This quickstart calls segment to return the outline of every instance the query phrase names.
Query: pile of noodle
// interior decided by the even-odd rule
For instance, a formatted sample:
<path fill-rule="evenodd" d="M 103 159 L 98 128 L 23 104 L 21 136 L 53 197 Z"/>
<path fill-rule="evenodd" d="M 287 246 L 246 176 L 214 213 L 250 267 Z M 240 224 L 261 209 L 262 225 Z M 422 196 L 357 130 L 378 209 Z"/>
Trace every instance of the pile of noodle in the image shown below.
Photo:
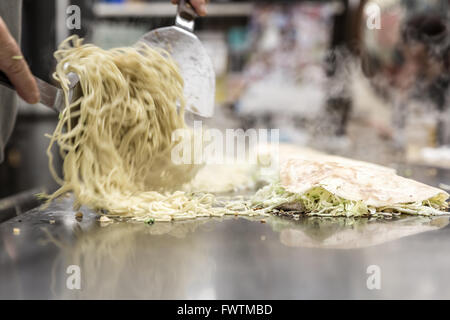
<path fill-rule="evenodd" d="M 171 150 L 179 141 L 172 141 L 173 131 L 185 127 L 184 117 L 183 80 L 175 63 L 166 52 L 151 48 L 144 44 L 133 47 L 104 50 L 95 46 L 82 43 L 82 39 L 71 37 L 64 41 L 54 55 L 58 62 L 54 76 L 65 92 L 66 107 L 60 115 L 60 120 L 51 138 L 48 150 L 51 173 L 62 186 L 49 197 L 49 201 L 67 192 L 73 192 L 75 199 L 74 208 L 84 205 L 108 215 L 129 217 L 141 221 L 166 221 L 195 218 L 201 216 L 220 216 L 231 211 L 227 209 L 214 207 L 215 197 L 210 194 L 197 194 L 173 191 L 194 177 L 197 168 L 193 165 L 174 165 L 171 160 Z M 68 102 L 69 82 L 67 75 L 70 71 L 79 75 L 82 94 L 76 101 Z M 64 159 L 63 170 L 63 179 L 59 178 L 53 168 L 51 149 L 55 142 L 59 145 L 61 155 Z M 244 208 L 240 208 L 239 214 L 251 213 Z"/>

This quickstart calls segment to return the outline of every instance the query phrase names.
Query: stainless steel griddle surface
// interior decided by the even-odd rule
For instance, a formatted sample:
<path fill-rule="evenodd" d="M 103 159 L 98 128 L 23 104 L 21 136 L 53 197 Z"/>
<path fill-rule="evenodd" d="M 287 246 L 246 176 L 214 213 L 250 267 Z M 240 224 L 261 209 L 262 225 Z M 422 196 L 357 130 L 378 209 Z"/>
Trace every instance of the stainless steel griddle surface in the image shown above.
<path fill-rule="evenodd" d="M 448 217 L 432 218 L 412 217 L 389 222 L 342 220 L 304 219 L 296 222 L 279 218 L 271 218 L 262 223 L 261 219 L 251 220 L 240 218 L 211 219 L 150 225 L 125 223 L 117 223 L 102 227 L 96 215 L 83 209 L 83 221 L 77 221 L 71 208 L 71 198 L 66 198 L 43 211 L 33 210 L 0 225 L 0 298 L 169 298 L 186 299 L 219 298 L 223 299 L 276 298 L 450 298 L 450 229 Z M 366 283 L 369 276 L 366 272 L 369 265 L 378 265 L 381 272 L 381 290 L 368 290 Z M 67 288 L 68 268 L 71 264 L 79 266 L 81 274 L 81 290 Z M 20 228 L 20 234 L 14 236 L 14 228 Z"/>
<path fill-rule="evenodd" d="M 221 219 L 209 219 L 171 223 L 144 224 L 118 223 L 102 226 L 97 215 L 87 209 L 82 209 L 83 219 L 78 222 L 72 209 L 72 198 L 64 197 L 43 210 L 34 209 L 0 225 L 0 298 L 26 298 L 55 299 L 80 298 L 223 299 L 265 299 L 342 298 L 346 299 L 403 298 L 450 298 L 450 228 L 448 216 L 432 218 L 420 217 L 408 217 L 387 221 L 306 218 L 298 221 L 274 217 L 262 220 L 230 217 Z M 440 183 L 449 184 L 449 171 L 426 168 L 412 171 L 416 179 L 436 186 Z M 367 285 L 367 268 L 372 265 L 379 267 L 381 278 L 381 290 L 368 290 Z M 67 282 L 73 271 L 68 267 L 79 266 L 81 290 L 68 289 Z"/>

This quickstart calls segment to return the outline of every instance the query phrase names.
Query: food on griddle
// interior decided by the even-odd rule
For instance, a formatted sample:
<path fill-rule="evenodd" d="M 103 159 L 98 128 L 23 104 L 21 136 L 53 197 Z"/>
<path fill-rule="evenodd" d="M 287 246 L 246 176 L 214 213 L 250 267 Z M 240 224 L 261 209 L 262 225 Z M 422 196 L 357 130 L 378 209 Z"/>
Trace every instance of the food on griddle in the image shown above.
<path fill-rule="evenodd" d="M 259 169 L 256 175 L 256 183 L 266 184 L 276 182 L 279 178 L 279 167 L 288 160 L 293 159 L 297 159 L 313 161 L 324 161 L 324 160 L 361 166 L 393 172 L 395 172 L 395 169 L 372 163 L 326 154 L 313 149 L 286 143 L 277 144 L 261 144 L 256 147 L 254 152 L 256 152 Z"/>
<path fill-rule="evenodd" d="M 83 213 L 81 212 L 77 212 L 75 215 L 76 220 L 79 222 L 81 222 L 83 218 Z"/>
<path fill-rule="evenodd" d="M 396 175 L 394 172 L 373 166 L 369 167 L 363 163 L 312 160 L 290 159 L 281 165 L 279 181 L 273 183 L 259 190 L 252 200 L 252 206 L 265 213 L 270 212 L 290 211 L 298 205 L 300 209 L 298 213 L 310 216 L 338 217 L 343 216 L 384 216 L 390 217 L 402 214 L 419 215 L 436 215 L 445 214 L 449 206 L 447 202 L 449 194 L 442 190 Z"/>
<path fill-rule="evenodd" d="M 118 216 L 149 223 L 201 217 L 222 216 L 226 214 L 243 215 L 262 215 L 281 210 L 300 212 L 307 215 L 339 216 L 398 215 L 402 213 L 428 215 L 444 213 L 448 193 L 396 176 L 392 169 L 347 159 L 313 153 L 311 161 L 300 158 L 285 161 L 282 165 L 281 178 L 260 190 L 250 201 L 244 199 L 220 201 L 208 190 L 204 193 L 197 190 L 182 191 L 183 185 L 191 181 L 201 166 L 194 164 L 175 165 L 171 160 L 173 149 L 179 143 L 191 143 L 189 135 L 173 140 L 173 133 L 179 129 L 185 129 L 184 112 L 183 80 L 176 65 L 167 52 L 150 48 L 144 44 L 134 47 L 106 50 L 90 45 L 83 45 L 82 40 L 74 36 L 64 41 L 55 54 L 58 63 L 54 77 L 61 85 L 65 93 L 66 108 L 62 112 L 59 122 L 52 136 L 48 152 L 51 172 L 62 187 L 48 198 L 53 199 L 67 192 L 74 192 L 75 208 L 85 205 L 111 217 Z M 82 95 L 74 103 L 69 103 L 68 72 L 74 72 L 79 76 Z M 53 168 L 51 148 L 55 142 L 59 145 L 61 154 L 64 159 L 63 179 L 58 178 Z M 227 181 L 226 188 L 235 187 L 236 181 L 243 182 L 247 174 L 255 176 L 251 166 L 245 166 L 243 171 L 235 175 L 228 173 L 232 181 Z M 317 166 L 327 174 L 317 176 L 314 171 Z M 292 157 L 293 152 L 285 152 L 283 158 Z M 388 193 L 392 198 L 381 199 Z M 252 177 L 250 183 L 259 180 Z"/>
<path fill-rule="evenodd" d="M 219 194 L 251 190 L 255 188 L 255 176 L 257 169 L 256 164 L 247 163 L 249 164 L 242 163 L 244 164 L 208 164 L 201 168 L 191 182 L 185 186 L 186 190 L 194 192 L 206 192 Z M 230 162 L 224 161 L 224 163 L 233 163 L 231 158 Z"/>
<path fill-rule="evenodd" d="M 58 62 L 54 77 L 61 85 L 65 94 L 66 107 L 62 112 L 59 122 L 52 136 L 48 152 L 51 172 L 62 187 L 49 197 L 49 201 L 67 192 L 74 192 L 74 206 L 77 211 L 82 204 L 110 216 L 120 216 L 139 221 L 167 221 L 200 217 L 219 216 L 233 212 L 225 206 L 220 208 L 214 207 L 215 197 L 208 193 L 193 193 L 179 191 L 183 184 L 191 180 L 199 168 L 196 164 L 175 165 L 171 160 L 171 152 L 178 143 L 189 143 L 190 136 L 173 140 L 173 133 L 178 129 L 185 129 L 184 112 L 183 80 L 175 63 L 167 52 L 151 48 L 143 43 L 138 46 L 105 50 L 95 46 L 83 44 L 82 39 L 72 36 L 62 43 L 55 55 Z M 80 79 L 82 96 L 74 102 L 69 104 L 68 72 L 75 72 Z M 64 160 L 63 179 L 59 178 L 53 169 L 51 148 L 55 142 L 59 145 L 61 154 Z M 240 210 L 238 214 L 252 214 L 252 210 Z"/>

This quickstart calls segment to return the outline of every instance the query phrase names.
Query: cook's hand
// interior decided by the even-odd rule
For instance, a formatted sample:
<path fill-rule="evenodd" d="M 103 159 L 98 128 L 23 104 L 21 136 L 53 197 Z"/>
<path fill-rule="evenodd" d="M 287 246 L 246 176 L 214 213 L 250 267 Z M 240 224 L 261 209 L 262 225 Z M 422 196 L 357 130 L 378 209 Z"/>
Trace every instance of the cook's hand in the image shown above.
<path fill-rule="evenodd" d="M 199 16 L 204 16 L 207 14 L 207 10 L 206 6 L 207 2 L 210 2 L 207 0 L 190 0 L 191 5 L 193 6 L 196 12 Z M 178 0 L 172 0 L 170 1 L 174 4 L 178 4 Z"/>
<path fill-rule="evenodd" d="M 39 102 L 40 98 L 40 94 L 34 78 L 26 62 L 23 58 L 22 54 L 18 45 L 10 33 L 2 18 L 0 16 L 0 68 L 8 77 L 14 86 L 18 94 L 27 102 L 33 104 Z"/>

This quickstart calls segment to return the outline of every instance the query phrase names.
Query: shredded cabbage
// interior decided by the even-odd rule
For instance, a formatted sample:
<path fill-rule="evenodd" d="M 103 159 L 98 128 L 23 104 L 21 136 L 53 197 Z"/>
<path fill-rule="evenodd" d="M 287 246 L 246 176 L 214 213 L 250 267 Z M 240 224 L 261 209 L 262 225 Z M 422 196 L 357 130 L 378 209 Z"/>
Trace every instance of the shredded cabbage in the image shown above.
<path fill-rule="evenodd" d="M 303 194 L 298 194 L 287 191 L 278 183 L 274 183 L 259 190 L 251 200 L 251 205 L 255 210 L 262 213 L 277 212 L 283 205 L 294 204 L 300 204 L 302 208 L 301 213 L 310 216 L 339 217 L 341 216 L 350 217 L 375 216 L 373 217 L 385 216 L 397 216 L 403 213 L 413 215 L 425 215 L 423 216 L 449 214 L 443 210 L 448 209 L 448 204 L 443 197 L 439 195 L 430 199 L 423 201 L 380 207 L 374 207 L 366 204 L 362 201 L 347 200 L 333 194 L 321 187 L 315 187 Z"/>

